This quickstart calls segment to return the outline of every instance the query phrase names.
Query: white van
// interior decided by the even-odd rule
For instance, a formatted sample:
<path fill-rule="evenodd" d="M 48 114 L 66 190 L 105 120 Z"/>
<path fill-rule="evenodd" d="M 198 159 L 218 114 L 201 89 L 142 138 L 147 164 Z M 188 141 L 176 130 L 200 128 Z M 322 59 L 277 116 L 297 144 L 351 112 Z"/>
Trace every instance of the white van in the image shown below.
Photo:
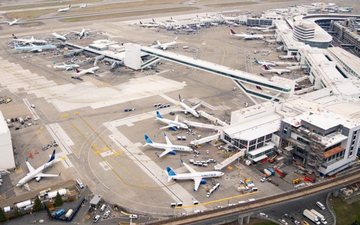
<path fill-rule="evenodd" d="M 321 202 L 317 201 L 316 204 L 320 209 L 325 210 L 326 208 L 325 207 Z"/>
<path fill-rule="evenodd" d="M 102 212 L 106 209 L 106 204 L 102 204 L 102 205 L 100 209 L 101 213 Z"/>
<path fill-rule="evenodd" d="M 86 188 L 85 187 L 83 183 L 82 183 L 80 179 L 78 179 L 77 177 L 76 182 L 80 189 Z"/>

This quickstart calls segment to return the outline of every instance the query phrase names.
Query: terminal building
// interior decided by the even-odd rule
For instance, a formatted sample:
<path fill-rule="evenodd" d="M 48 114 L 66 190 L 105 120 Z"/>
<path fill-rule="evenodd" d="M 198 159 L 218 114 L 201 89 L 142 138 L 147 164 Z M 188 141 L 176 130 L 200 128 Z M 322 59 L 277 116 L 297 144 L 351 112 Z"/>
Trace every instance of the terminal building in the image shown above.
<path fill-rule="evenodd" d="M 358 150 L 360 146 L 359 142 L 360 130 L 360 123 L 349 120 L 339 115 L 328 112 L 319 112 L 317 113 L 307 112 L 297 116 L 284 118 L 281 122 L 279 135 L 280 135 L 282 144 L 281 148 L 290 159 L 296 161 L 306 168 L 317 172 L 321 175 L 332 175 L 352 165 L 356 160 Z"/>
<path fill-rule="evenodd" d="M 222 140 L 240 150 L 245 150 L 245 157 L 253 163 L 264 160 L 277 154 L 284 157 L 286 163 L 294 163 L 320 176 L 330 176 L 353 165 L 360 154 L 360 67 L 360 59 L 342 48 L 338 47 L 330 47 L 333 38 L 315 22 L 315 18 L 307 19 L 304 15 L 284 15 L 282 19 L 274 19 L 273 23 L 276 28 L 276 38 L 278 43 L 282 43 L 287 56 L 292 56 L 300 63 L 300 67 L 306 74 L 305 79 L 310 80 L 311 86 L 303 90 L 297 91 L 286 99 L 277 102 L 273 101 L 264 102 L 247 108 L 232 112 L 231 117 L 231 124 L 223 129 L 220 136 Z"/>
<path fill-rule="evenodd" d="M 15 168 L 15 163 L 13 149 L 12 144 L 10 131 L 5 120 L 0 110 L 0 156 L 1 154 L 0 161 L 0 171 L 3 170 L 11 169 Z"/>
<path fill-rule="evenodd" d="M 360 56 L 360 21 L 359 23 L 357 19 L 348 19 L 344 21 L 331 21 L 330 30 L 335 37 L 340 41 L 343 43 L 342 46 L 347 48 L 350 50 L 358 56 Z"/>

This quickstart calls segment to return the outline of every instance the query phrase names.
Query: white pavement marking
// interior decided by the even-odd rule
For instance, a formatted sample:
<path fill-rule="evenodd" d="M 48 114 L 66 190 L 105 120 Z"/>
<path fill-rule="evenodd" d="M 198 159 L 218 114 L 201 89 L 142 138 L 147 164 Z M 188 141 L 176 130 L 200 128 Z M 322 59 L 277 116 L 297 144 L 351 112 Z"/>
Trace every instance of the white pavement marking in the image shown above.
<path fill-rule="evenodd" d="M 48 80 L 44 77 L 36 74 L 28 70 L 24 70 L 20 65 L 13 63 L 0 57 L 0 63 L 2 66 L 1 71 L 1 75 L 0 84 L 11 92 L 13 93 L 24 92 L 29 93 L 34 90 L 45 88 L 50 88 L 57 85 L 54 81 Z"/>
<path fill-rule="evenodd" d="M 106 171 L 112 170 L 112 168 L 110 164 L 106 161 L 103 161 L 99 162 L 99 165 Z"/>
<path fill-rule="evenodd" d="M 196 199 L 185 189 L 181 185 L 173 182 L 169 189 L 166 185 L 168 184 L 167 177 L 162 168 L 157 165 L 154 161 L 145 154 L 143 154 L 142 150 L 134 144 L 124 135 L 117 129 L 120 125 L 121 126 L 154 117 L 155 112 L 149 112 L 126 118 L 104 123 L 104 126 L 113 133 L 109 136 L 112 141 L 121 148 L 125 149 L 124 153 L 135 163 L 166 192 L 170 197 L 176 201 L 181 201 L 189 205 L 193 203 Z M 188 208 L 183 209 L 187 211 L 191 211 L 194 209 Z M 201 209 L 207 209 L 203 206 L 200 206 Z"/>
<path fill-rule="evenodd" d="M 68 111 L 86 107 L 90 107 L 94 109 L 110 106 L 126 102 L 153 96 L 158 94 L 176 91 L 182 89 L 186 84 L 182 82 L 171 80 L 158 75 L 153 75 L 130 79 L 129 81 L 113 87 L 104 87 L 100 85 L 96 85 L 99 81 L 91 82 L 92 78 L 85 78 L 87 81 L 81 83 L 58 85 L 53 81 L 24 69 L 18 64 L 10 62 L 0 57 L 1 73 L 0 85 L 6 89 L 13 93 L 17 93 L 21 92 L 29 94 L 33 94 L 40 98 L 43 98 L 50 103 L 60 112 Z"/>
<path fill-rule="evenodd" d="M 52 137 L 57 143 L 62 151 L 63 152 L 56 154 L 64 158 L 64 160 L 62 160 L 62 162 L 65 168 L 73 167 L 73 165 L 69 159 L 68 159 L 67 155 L 72 154 L 72 151 L 70 146 L 74 145 L 74 144 L 70 138 L 58 123 L 53 123 L 55 124 L 51 124 L 45 125 L 45 126 Z"/>
<path fill-rule="evenodd" d="M 74 110 L 85 107 L 90 107 L 94 109 L 100 108 L 135 100 L 153 96 L 159 93 L 165 93 L 179 90 L 183 88 L 186 84 L 155 75 L 142 77 L 129 79 L 129 81 L 119 85 L 111 87 L 100 87 L 89 81 L 81 82 L 82 83 L 59 85 L 54 87 L 41 89 L 30 92 L 38 97 L 42 97 L 50 103 L 52 103 L 58 111 L 62 112 L 72 110 Z"/>
<path fill-rule="evenodd" d="M 107 151 L 100 153 L 100 156 L 104 158 L 105 157 L 107 157 L 113 155 L 114 153 L 112 150 L 108 150 L 110 151 Z"/>
<path fill-rule="evenodd" d="M 35 108 L 32 108 L 30 103 L 27 98 L 24 98 L 23 101 L 24 103 L 27 107 L 33 116 L 33 119 L 36 120 L 40 119 L 40 118 L 34 109 Z"/>

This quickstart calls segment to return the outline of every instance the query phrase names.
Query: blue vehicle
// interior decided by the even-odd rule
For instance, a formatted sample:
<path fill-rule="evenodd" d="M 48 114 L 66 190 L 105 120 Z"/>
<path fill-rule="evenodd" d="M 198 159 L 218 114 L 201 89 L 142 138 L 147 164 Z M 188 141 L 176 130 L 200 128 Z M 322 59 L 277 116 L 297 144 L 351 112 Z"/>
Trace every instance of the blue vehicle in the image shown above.
<path fill-rule="evenodd" d="M 60 209 L 58 210 L 53 213 L 53 217 L 58 218 L 65 214 L 66 210 L 65 212 L 65 209 Z"/>

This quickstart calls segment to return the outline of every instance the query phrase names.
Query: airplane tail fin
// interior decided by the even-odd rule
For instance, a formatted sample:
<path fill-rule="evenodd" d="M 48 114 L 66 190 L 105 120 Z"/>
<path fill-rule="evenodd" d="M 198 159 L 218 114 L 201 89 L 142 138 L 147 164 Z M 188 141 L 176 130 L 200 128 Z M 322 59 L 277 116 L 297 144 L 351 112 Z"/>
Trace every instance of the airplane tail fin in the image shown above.
<path fill-rule="evenodd" d="M 69 8 L 71 8 L 71 4 L 69 4 Z"/>
<path fill-rule="evenodd" d="M 51 154 L 50 158 L 48 162 L 50 162 L 54 160 L 55 158 L 55 154 L 56 150 L 54 148 L 52 155 Z"/>
<path fill-rule="evenodd" d="M 163 117 L 158 110 L 157 112 L 156 110 L 156 117 L 159 118 L 163 118 Z"/>
<path fill-rule="evenodd" d="M 77 68 L 75 68 L 76 73 L 79 73 L 81 71 Z"/>
<path fill-rule="evenodd" d="M 157 41 L 157 45 L 161 46 L 161 43 L 158 39 Z"/>
<path fill-rule="evenodd" d="M 153 143 L 149 136 L 145 134 L 144 137 L 144 138 L 146 142 L 146 144 L 152 144 Z"/>
<path fill-rule="evenodd" d="M 230 29 L 231 34 L 236 34 L 236 32 L 232 29 Z"/>
<path fill-rule="evenodd" d="M 18 39 L 16 35 L 12 34 L 13 39 Z"/>
<path fill-rule="evenodd" d="M 152 17 L 152 21 L 155 23 L 154 17 L 153 19 Z"/>
<path fill-rule="evenodd" d="M 183 101 L 180 94 L 179 93 L 179 98 L 180 102 L 184 102 Z"/>
<path fill-rule="evenodd" d="M 257 58 L 254 57 L 254 61 L 255 63 L 259 63 L 257 59 Z"/>
<path fill-rule="evenodd" d="M 166 167 L 166 171 L 168 178 L 168 182 L 170 182 L 173 176 L 177 175 L 176 174 L 172 169 L 171 167 Z"/>
<path fill-rule="evenodd" d="M 264 65 L 264 69 L 267 70 L 271 69 L 270 68 L 268 65 Z"/>
<path fill-rule="evenodd" d="M 177 41 L 178 37 L 176 36 L 174 39 L 174 41 Z"/>
<path fill-rule="evenodd" d="M 139 24 L 143 24 L 142 21 L 139 21 Z"/>

